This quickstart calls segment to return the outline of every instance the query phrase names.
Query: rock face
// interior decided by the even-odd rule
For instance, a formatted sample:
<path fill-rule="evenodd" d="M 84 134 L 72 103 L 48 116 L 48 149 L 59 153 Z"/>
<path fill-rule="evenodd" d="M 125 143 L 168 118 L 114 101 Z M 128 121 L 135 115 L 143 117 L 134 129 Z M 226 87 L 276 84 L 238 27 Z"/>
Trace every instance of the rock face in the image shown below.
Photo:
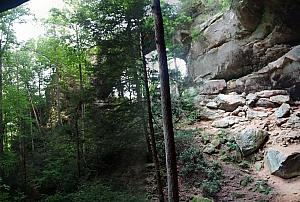
<path fill-rule="evenodd" d="M 227 85 L 225 80 L 207 80 L 209 81 L 205 81 L 203 85 L 201 85 L 199 90 L 199 94 L 207 95 L 218 94 L 220 93 L 225 89 Z"/>
<path fill-rule="evenodd" d="M 293 47 L 293 49 L 277 60 L 269 64 L 265 67 L 258 71 L 238 79 L 231 85 L 235 86 L 232 88 L 237 92 L 253 92 L 261 90 L 269 89 L 284 88 L 288 89 L 291 91 L 299 91 L 298 87 L 296 84 L 300 83 L 300 46 Z"/>
<path fill-rule="evenodd" d="M 241 1 L 233 1 L 231 9 L 222 14 L 218 14 L 209 18 L 206 22 L 203 22 L 201 16 L 196 17 L 190 28 L 186 30 L 181 30 L 179 36 L 176 40 L 185 48 L 185 53 L 189 75 L 192 81 L 200 81 L 214 79 L 224 79 L 231 82 L 226 84 L 228 92 L 236 91 L 240 93 L 245 92 L 254 92 L 258 90 L 281 89 L 288 89 L 291 93 L 293 97 L 300 97 L 300 82 L 299 47 L 294 45 L 300 44 L 300 27 L 299 14 L 300 6 L 299 1 L 261 0 L 245 0 Z M 198 38 L 192 38 L 193 31 L 199 32 Z"/>
<path fill-rule="evenodd" d="M 268 135 L 268 134 L 266 131 L 252 127 L 244 129 L 240 134 L 239 133 L 236 137 L 236 142 L 241 151 L 244 156 L 247 156 L 251 154 L 255 151 L 260 148 L 260 147 L 265 141 Z"/>
<path fill-rule="evenodd" d="M 284 178 L 290 178 L 298 176 L 300 176 L 300 155 L 299 151 L 297 152 L 292 153 L 288 154 L 285 154 L 278 150 L 278 149 L 271 148 L 266 152 L 265 159 L 266 165 L 267 165 L 271 173 L 271 174 Z"/>
<path fill-rule="evenodd" d="M 234 94 L 227 95 L 223 94 L 219 94 L 214 100 L 218 107 L 220 109 L 231 112 L 235 110 L 238 106 L 242 106 L 244 105 L 246 101 L 245 100 L 242 96 Z"/>

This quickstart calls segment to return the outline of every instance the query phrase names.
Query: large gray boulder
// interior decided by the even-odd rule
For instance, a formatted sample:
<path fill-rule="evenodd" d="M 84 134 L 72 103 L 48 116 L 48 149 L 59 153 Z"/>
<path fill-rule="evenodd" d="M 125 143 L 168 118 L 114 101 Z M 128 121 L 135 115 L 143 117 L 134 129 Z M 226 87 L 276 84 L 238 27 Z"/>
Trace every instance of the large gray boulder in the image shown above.
<path fill-rule="evenodd" d="M 290 178 L 298 176 L 300 176 L 300 150 L 293 152 L 288 153 L 284 153 L 278 149 L 273 148 L 269 148 L 271 149 L 268 149 L 265 155 L 265 162 L 272 175 L 278 176 L 282 178 Z"/>
<path fill-rule="evenodd" d="M 225 111 L 223 110 L 213 110 L 206 107 L 203 107 L 199 108 L 199 115 L 198 115 L 200 119 L 205 120 L 214 120 L 218 118 L 220 118 L 224 115 Z"/>
<path fill-rule="evenodd" d="M 237 144 L 240 149 L 243 156 L 247 156 L 251 154 L 261 147 L 262 145 L 265 141 L 268 136 L 268 133 L 265 131 L 264 130 L 252 127 L 249 127 L 245 129 L 237 135 L 236 134 L 235 140 Z"/>
<path fill-rule="evenodd" d="M 247 109 L 246 114 L 247 118 L 250 119 L 262 119 L 268 117 L 269 114 L 266 112 L 262 111 L 258 111 L 250 109 Z"/>
<path fill-rule="evenodd" d="M 270 99 L 266 98 L 260 98 L 256 103 L 255 105 L 258 107 L 273 108 L 277 107 L 276 106 Z"/>
<path fill-rule="evenodd" d="M 222 118 L 214 121 L 212 124 L 213 127 L 220 128 L 226 128 L 234 125 L 235 124 L 239 123 L 239 122 L 244 120 L 243 118 L 235 116 L 229 116 Z"/>
<path fill-rule="evenodd" d="M 282 118 L 288 116 L 290 113 L 291 108 L 289 104 L 285 103 L 283 103 L 275 112 L 275 116 L 278 118 Z"/>
<path fill-rule="evenodd" d="M 270 100 L 275 103 L 279 104 L 286 103 L 290 101 L 290 96 L 288 95 L 278 95 L 270 97 Z"/>
<path fill-rule="evenodd" d="M 245 104 L 246 100 L 241 95 L 233 94 L 229 94 L 227 95 L 223 94 L 219 94 L 214 100 L 215 103 L 217 103 L 218 108 L 222 110 L 229 111 L 227 112 L 231 112 L 233 111 L 240 106 L 246 105 Z"/>
<path fill-rule="evenodd" d="M 287 122 L 282 125 L 282 127 L 287 128 L 289 128 L 300 129 L 300 113 L 293 113 L 290 117 Z"/>

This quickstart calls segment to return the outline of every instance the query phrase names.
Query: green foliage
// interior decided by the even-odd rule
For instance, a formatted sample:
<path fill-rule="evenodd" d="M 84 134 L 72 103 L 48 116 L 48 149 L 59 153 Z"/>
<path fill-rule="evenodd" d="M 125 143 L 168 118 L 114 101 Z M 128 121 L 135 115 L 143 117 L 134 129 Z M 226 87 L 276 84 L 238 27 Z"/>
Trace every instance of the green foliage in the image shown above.
<path fill-rule="evenodd" d="M 240 185 L 244 187 L 246 187 L 247 186 L 253 182 L 254 182 L 254 179 L 250 176 L 247 176 L 243 177 L 244 178 L 240 181 Z"/>
<path fill-rule="evenodd" d="M 183 92 L 181 96 L 181 105 L 182 113 L 186 118 L 188 122 L 193 123 L 199 118 L 199 112 L 197 108 L 195 107 L 194 100 L 196 96 L 196 92 L 195 92 L 191 90 L 187 90 Z"/>
<path fill-rule="evenodd" d="M 232 192 L 232 194 L 231 195 L 236 199 L 244 198 L 245 196 L 245 194 L 243 193 L 236 192 Z"/>
<path fill-rule="evenodd" d="M 0 161 L 0 169 L 8 176 L 12 174 L 14 174 L 16 167 L 17 169 L 18 163 L 18 157 L 16 153 L 10 152 L 6 152 L 1 156 Z"/>
<path fill-rule="evenodd" d="M 272 188 L 268 185 L 267 181 L 263 180 L 258 180 L 257 182 L 256 180 L 255 187 L 256 191 L 260 192 L 258 193 L 264 193 L 262 194 L 268 195 L 272 192 Z"/>
<path fill-rule="evenodd" d="M 19 202 L 24 201 L 26 197 L 22 192 L 18 192 L 18 190 L 14 190 L 8 185 L 3 183 L 3 181 L 1 177 L 0 180 L 0 202 Z"/>
<path fill-rule="evenodd" d="M 196 197 L 194 197 L 191 202 L 214 202 L 212 200 L 207 198 L 201 197 L 202 198 Z"/>
<path fill-rule="evenodd" d="M 204 6 L 203 2 L 199 0 L 181 0 L 182 6 L 182 12 L 183 12 L 190 16 L 195 17 L 203 10 Z"/>
<path fill-rule="evenodd" d="M 198 41 L 202 36 L 202 32 L 199 30 L 194 28 L 194 29 L 191 30 L 191 37 L 193 42 Z"/>
<path fill-rule="evenodd" d="M 178 155 L 180 154 L 186 149 L 193 143 L 194 131 L 188 130 L 176 130 L 174 135 L 176 146 L 176 151 Z"/>
<path fill-rule="evenodd" d="M 44 202 L 99 202 L 103 201 L 118 202 L 122 201 L 135 202 L 141 202 L 146 200 L 142 197 L 139 197 L 133 196 L 129 193 L 125 192 L 117 191 L 112 190 L 109 186 L 99 183 L 95 183 L 93 184 L 83 185 L 77 192 L 65 195 L 61 194 L 56 194 L 45 199 Z"/>
<path fill-rule="evenodd" d="M 183 152 L 180 156 L 180 160 L 183 167 L 181 171 L 181 175 L 192 184 L 197 187 L 201 187 L 204 195 L 207 196 L 214 196 L 221 188 L 222 169 L 219 164 L 215 162 L 211 163 L 206 160 L 203 156 L 202 152 L 194 146 L 191 146 Z"/>
<path fill-rule="evenodd" d="M 9 195 L 10 187 L 8 185 L 4 184 L 3 183 L 2 179 L 0 177 L 0 201 L 3 202 L 9 202 L 10 200 L 10 193 Z"/>

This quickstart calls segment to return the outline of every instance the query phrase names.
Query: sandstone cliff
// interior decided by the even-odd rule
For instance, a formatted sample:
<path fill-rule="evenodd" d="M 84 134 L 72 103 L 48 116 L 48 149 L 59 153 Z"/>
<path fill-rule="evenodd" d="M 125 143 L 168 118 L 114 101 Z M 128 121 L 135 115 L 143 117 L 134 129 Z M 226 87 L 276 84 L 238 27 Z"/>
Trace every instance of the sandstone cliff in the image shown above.
<path fill-rule="evenodd" d="M 300 47 L 296 46 L 300 44 L 300 37 L 299 33 L 300 29 L 300 0 L 289 0 L 285 1 L 275 0 L 243 0 L 233 4 L 229 10 L 211 17 L 203 23 L 202 16 L 195 17 L 194 21 L 189 30 L 181 30 L 177 36 L 177 41 L 186 47 L 185 59 L 187 63 L 189 76 L 194 83 L 200 82 L 211 79 L 225 79 L 227 83 L 227 90 L 230 92 L 253 92 L 258 90 L 271 89 L 285 89 L 289 91 L 294 99 L 299 99 L 300 83 L 300 65 L 299 61 Z M 197 32 L 197 36 L 192 36 L 193 32 Z"/>

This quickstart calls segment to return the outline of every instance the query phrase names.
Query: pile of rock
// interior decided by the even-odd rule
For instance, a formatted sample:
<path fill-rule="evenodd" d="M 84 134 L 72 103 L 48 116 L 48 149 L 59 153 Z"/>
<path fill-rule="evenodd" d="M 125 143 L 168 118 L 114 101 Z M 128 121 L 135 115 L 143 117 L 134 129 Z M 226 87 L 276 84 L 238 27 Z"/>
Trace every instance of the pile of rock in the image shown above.
<path fill-rule="evenodd" d="M 235 141 L 244 157 L 252 154 L 261 148 L 266 148 L 265 161 L 272 174 L 285 178 L 294 177 L 300 175 L 300 109 L 294 106 L 287 91 L 285 90 L 264 90 L 256 93 L 242 94 L 233 93 L 225 94 L 217 94 L 225 91 L 226 87 L 223 80 L 215 80 L 203 84 L 199 95 L 202 96 L 200 101 L 198 95 L 197 100 L 200 113 L 200 120 L 208 120 L 212 121 L 211 126 L 215 128 L 221 128 L 229 130 L 235 137 Z M 283 152 L 286 150 L 290 152 Z"/>

